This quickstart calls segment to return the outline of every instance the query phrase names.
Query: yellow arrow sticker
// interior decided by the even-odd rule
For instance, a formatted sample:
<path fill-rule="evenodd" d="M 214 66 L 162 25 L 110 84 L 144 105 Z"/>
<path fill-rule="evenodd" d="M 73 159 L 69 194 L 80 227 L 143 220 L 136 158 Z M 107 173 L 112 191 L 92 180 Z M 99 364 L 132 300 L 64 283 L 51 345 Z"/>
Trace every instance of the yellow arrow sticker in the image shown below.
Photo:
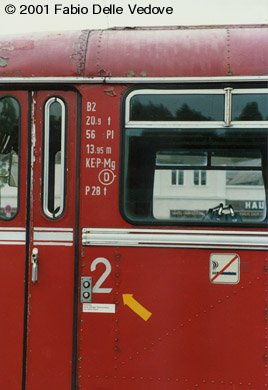
<path fill-rule="evenodd" d="M 126 305 L 142 318 L 145 321 L 147 321 L 153 313 L 150 312 L 146 309 L 137 301 L 133 298 L 133 294 L 123 294 L 123 299 L 124 305 Z"/>

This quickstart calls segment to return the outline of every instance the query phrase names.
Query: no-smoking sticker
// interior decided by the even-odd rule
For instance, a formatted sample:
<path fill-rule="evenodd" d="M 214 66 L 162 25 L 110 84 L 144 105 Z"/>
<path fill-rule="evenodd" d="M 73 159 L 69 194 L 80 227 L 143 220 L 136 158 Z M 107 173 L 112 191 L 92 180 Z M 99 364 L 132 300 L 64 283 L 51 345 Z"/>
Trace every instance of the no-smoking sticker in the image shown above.
<path fill-rule="evenodd" d="M 233 253 L 227 253 L 225 254 L 211 254 L 210 259 L 210 279 L 211 283 L 218 284 L 237 284 L 240 279 L 240 259 L 238 255 Z"/>

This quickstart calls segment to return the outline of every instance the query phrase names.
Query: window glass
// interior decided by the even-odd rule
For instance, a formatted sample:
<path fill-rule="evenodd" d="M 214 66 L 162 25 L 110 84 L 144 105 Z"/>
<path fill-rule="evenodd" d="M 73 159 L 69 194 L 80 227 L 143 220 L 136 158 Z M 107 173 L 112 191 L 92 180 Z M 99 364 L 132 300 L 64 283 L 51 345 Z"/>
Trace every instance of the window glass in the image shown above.
<path fill-rule="evenodd" d="M 206 185 L 207 183 L 207 172 L 202 170 L 201 172 L 200 170 L 201 178 L 201 185 Z"/>
<path fill-rule="evenodd" d="M 266 210 L 265 201 L 265 193 L 262 172 L 246 171 L 210 170 L 206 171 L 200 170 L 187 170 L 184 172 L 185 178 L 185 185 L 179 188 L 171 188 L 166 185 L 166 176 L 170 173 L 166 170 L 156 170 L 154 178 L 153 205 L 153 215 L 155 219 L 162 220 L 169 220 L 185 222 L 216 222 L 258 222 L 264 219 Z M 223 213 L 221 218 L 218 212 L 217 207 L 221 204 L 223 205 Z M 214 214 L 210 210 L 215 208 Z M 232 212 L 237 218 L 233 218 Z M 194 187 L 192 184 L 194 179 Z"/>
<path fill-rule="evenodd" d="M 156 157 L 156 165 L 159 166 L 182 166 L 203 165 L 207 165 L 207 153 L 205 152 L 189 151 L 185 152 L 181 151 L 175 152 L 177 151 L 170 151 L 168 152 L 157 152 Z"/>
<path fill-rule="evenodd" d="M 232 94 L 232 121 L 268 121 L 268 94 L 262 93 L 264 94 L 254 94 Z"/>
<path fill-rule="evenodd" d="M 130 120 L 133 121 L 224 121 L 224 94 L 139 94 L 132 96 L 130 103 Z"/>
<path fill-rule="evenodd" d="M 228 224 L 239 223 L 251 224 L 264 222 L 266 217 L 267 153 L 267 129 L 245 129 L 129 129 L 125 129 L 124 145 L 125 165 L 123 205 L 125 216 L 133 222 L 176 223 L 224 223 Z"/>
<path fill-rule="evenodd" d="M 183 185 L 184 183 L 184 171 L 180 170 L 178 172 L 178 185 Z"/>
<path fill-rule="evenodd" d="M 18 210 L 18 190 L 19 168 L 19 138 L 20 116 L 20 107 L 18 101 L 14 98 L 10 96 L 7 96 L 0 98 L 0 219 L 9 219 L 15 216 Z"/>
<path fill-rule="evenodd" d="M 199 185 L 200 183 L 200 171 L 198 170 L 194 170 L 193 173 L 194 181 L 194 185 Z"/>
<path fill-rule="evenodd" d="M 172 177 L 172 185 L 183 185 L 184 183 L 184 171 L 182 170 L 173 170 L 171 171 Z"/>
<path fill-rule="evenodd" d="M 213 152 L 211 154 L 211 166 L 230 166 L 237 167 L 235 166 L 246 167 L 261 167 L 262 160 L 260 152 L 256 151 L 244 151 L 234 150 L 236 151 L 231 151 L 223 152 L 225 151 Z"/>
<path fill-rule="evenodd" d="M 48 217 L 55 218 L 60 216 L 63 212 L 65 199 L 65 138 L 66 134 L 65 123 L 65 104 L 61 99 L 53 97 L 46 102 L 45 109 L 45 126 L 44 149 L 44 169 L 43 192 L 43 211 Z"/>

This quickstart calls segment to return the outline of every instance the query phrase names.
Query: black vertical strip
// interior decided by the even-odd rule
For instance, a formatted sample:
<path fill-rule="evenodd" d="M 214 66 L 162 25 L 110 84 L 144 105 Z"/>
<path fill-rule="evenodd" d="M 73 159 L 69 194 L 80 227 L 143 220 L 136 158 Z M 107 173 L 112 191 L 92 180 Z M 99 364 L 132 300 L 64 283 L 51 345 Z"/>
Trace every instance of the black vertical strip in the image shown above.
<path fill-rule="evenodd" d="M 27 198 L 26 203 L 26 235 L 25 258 L 25 279 L 24 302 L 24 324 L 23 347 L 23 356 L 22 379 L 22 390 L 25 390 L 26 382 L 26 373 L 27 351 L 27 342 L 28 320 L 28 300 L 29 266 L 29 262 L 30 236 L 30 207 L 31 185 L 31 131 L 31 91 L 29 91 L 28 96 L 28 137 L 27 160 L 27 190 L 26 194 Z"/>
<path fill-rule="evenodd" d="M 76 390 L 77 366 L 77 331 L 78 323 L 77 325 L 78 317 L 78 301 L 79 279 L 78 281 L 79 273 L 79 241 L 80 237 L 79 230 L 79 224 L 80 202 L 80 156 L 81 128 L 81 105 L 82 99 L 80 94 L 78 94 L 77 101 L 77 144 L 76 167 L 76 194 L 75 217 L 75 249 L 74 272 L 74 291 L 73 314 L 73 343 L 72 366 L 72 390 Z"/>

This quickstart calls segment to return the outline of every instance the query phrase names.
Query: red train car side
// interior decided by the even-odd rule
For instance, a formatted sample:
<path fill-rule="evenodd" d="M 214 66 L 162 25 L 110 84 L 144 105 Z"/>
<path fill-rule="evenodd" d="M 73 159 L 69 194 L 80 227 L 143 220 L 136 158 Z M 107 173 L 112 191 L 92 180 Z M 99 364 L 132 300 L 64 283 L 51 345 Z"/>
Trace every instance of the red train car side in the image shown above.
<path fill-rule="evenodd" d="M 1 36 L 0 41 L 0 242 L 1 247 L 0 280 L 2 314 L 0 322 L 1 363 L 0 386 L 9 390 L 77 390 L 149 390 L 237 389 L 256 390 L 268 388 L 267 267 L 267 186 L 268 71 L 267 26 L 249 26 L 232 26 L 120 28 L 15 36 Z"/>

